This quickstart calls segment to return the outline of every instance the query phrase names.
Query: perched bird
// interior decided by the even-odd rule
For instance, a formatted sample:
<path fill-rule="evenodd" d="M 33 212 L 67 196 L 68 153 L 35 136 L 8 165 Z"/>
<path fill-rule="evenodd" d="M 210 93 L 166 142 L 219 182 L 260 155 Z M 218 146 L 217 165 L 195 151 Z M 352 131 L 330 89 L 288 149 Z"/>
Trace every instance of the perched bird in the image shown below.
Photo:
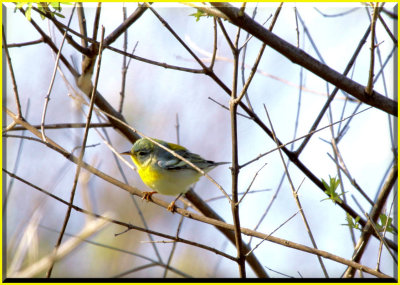
<path fill-rule="evenodd" d="M 154 191 L 144 193 L 143 199 L 149 200 L 153 194 L 158 193 L 167 195 L 179 196 L 169 205 L 167 209 L 172 212 L 174 211 L 175 203 L 181 195 L 189 191 L 191 185 L 198 181 L 202 174 L 185 162 L 149 140 L 150 139 L 142 138 L 135 142 L 131 150 L 120 154 L 126 155 L 130 155 L 134 163 L 143 182 Z M 209 160 L 205 160 L 197 154 L 192 153 L 184 147 L 177 144 L 170 143 L 156 139 L 152 139 L 155 141 L 173 151 L 177 154 L 188 160 L 206 173 L 215 167 L 230 162 L 221 162 L 217 163 Z"/>

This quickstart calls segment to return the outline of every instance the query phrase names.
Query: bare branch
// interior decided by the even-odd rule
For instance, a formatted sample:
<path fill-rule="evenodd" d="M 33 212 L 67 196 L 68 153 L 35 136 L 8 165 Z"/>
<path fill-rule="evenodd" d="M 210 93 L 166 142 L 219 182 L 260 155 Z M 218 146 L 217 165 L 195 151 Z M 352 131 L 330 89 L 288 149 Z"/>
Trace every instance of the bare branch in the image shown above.
<path fill-rule="evenodd" d="M 339 73 L 318 61 L 303 51 L 293 46 L 267 30 L 248 16 L 245 14 L 241 16 L 238 9 L 227 3 L 211 2 L 214 7 L 226 15 L 231 23 L 247 31 L 295 63 L 300 65 L 329 82 L 367 104 L 375 107 L 392 115 L 397 116 L 398 111 L 397 104 L 395 101 L 382 95 L 375 91 L 373 91 L 371 95 L 366 94 L 363 86 Z"/>

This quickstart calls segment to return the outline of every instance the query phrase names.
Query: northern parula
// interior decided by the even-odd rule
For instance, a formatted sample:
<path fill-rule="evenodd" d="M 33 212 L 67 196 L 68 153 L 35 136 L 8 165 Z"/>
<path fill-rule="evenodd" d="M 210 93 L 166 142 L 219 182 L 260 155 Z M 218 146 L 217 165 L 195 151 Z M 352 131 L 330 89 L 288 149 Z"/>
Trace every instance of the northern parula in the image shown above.
<path fill-rule="evenodd" d="M 168 210 L 174 212 L 175 203 L 181 195 L 189 191 L 191 185 L 198 181 L 202 174 L 182 160 L 174 156 L 174 155 L 145 138 L 141 138 L 135 142 L 131 150 L 120 154 L 130 155 L 134 163 L 143 182 L 154 191 L 144 193 L 143 199 L 149 200 L 153 194 L 158 193 L 166 195 L 180 195 L 168 206 Z M 206 173 L 215 167 L 230 162 L 216 162 L 204 159 L 197 154 L 192 153 L 184 147 L 177 144 L 170 143 L 157 139 L 152 139 L 191 162 Z"/>

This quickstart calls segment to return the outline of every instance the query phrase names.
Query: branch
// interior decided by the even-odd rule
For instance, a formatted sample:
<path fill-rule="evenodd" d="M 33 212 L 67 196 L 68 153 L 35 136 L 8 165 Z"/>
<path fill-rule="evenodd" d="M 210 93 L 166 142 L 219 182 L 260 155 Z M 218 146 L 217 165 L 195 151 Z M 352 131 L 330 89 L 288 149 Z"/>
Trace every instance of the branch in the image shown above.
<path fill-rule="evenodd" d="M 373 89 L 374 70 L 375 54 L 375 47 L 376 49 L 375 42 L 375 32 L 376 22 L 379 12 L 379 3 L 374 4 L 371 4 L 373 8 L 373 14 L 371 22 L 371 41 L 370 54 L 371 52 L 370 59 L 370 67 L 369 72 L 368 81 L 367 85 L 365 89 L 365 92 L 369 95 L 372 93 Z"/>
<path fill-rule="evenodd" d="M 286 57 L 293 62 L 302 66 L 315 74 L 348 93 L 365 103 L 397 117 L 398 111 L 397 102 L 384 96 L 374 90 L 371 95 L 366 94 L 364 86 L 350 79 L 318 61 L 305 52 L 299 49 L 270 32 L 261 25 L 256 22 L 244 13 L 240 14 L 239 9 L 232 7 L 229 3 L 210 2 L 215 8 L 224 13 L 231 23 L 247 31 Z"/>
<path fill-rule="evenodd" d="M 391 278 L 390 276 L 358 263 L 348 260 L 325 251 L 315 249 L 299 244 L 283 239 L 274 237 L 269 234 L 260 233 L 246 228 L 241 228 L 241 232 L 246 235 L 253 236 L 279 244 L 292 248 L 318 255 L 337 262 L 351 266 L 380 278 Z M 223 228 L 232 232 L 234 229 L 234 225 L 229 224 L 199 215 L 189 211 L 177 207 L 176 211 L 189 218 L 200 221 Z M 128 230 L 133 229 L 142 231 L 168 238 L 171 236 L 142 228 L 116 220 L 106 218 L 97 214 L 91 213 L 83 209 L 82 210 L 83 213 L 93 215 L 94 217 L 101 218 L 116 224 L 126 227 Z M 56 196 L 43 190 L 27 182 L 22 182 L 27 183 L 34 188 L 46 194 L 60 202 L 70 206 L 76 210 L 80 211 L 79 207 L 72 205 Z M 92 170 L 96 171 L 95 176 L 102 172 L 83 162 L 82 166 L 92 173 Z M 124 184 L 109 176 L 111 180 L 115 181 L 124 186 L 123 188 L 129 189 L 134 192 L 141 192 L 133 187 Z M 162 204 L 164 208 L 168 207 L 169 203 L 163 201 L 152 197 L 153 202 L 157 204 Z M 15 178 L 21 180 L 19 177 L 3 169 L 6 173 Z M 48 145 L 50 144 L 40 140 L 36 140 L 39 142 Z M 173 236 L 172 239 L 183 242 L 182 239 L 178 240 Z M 61 151 L 56 149 L 54 150 Z"/>
<path fill-rule="evenodd" d="M 353 256 L 352 260 L 358 262 L 361 258 L 365 250 L 369 240 L 373 231 L 372 224 L 371 226 L 371 221 L 376 222 L 381 212 L 383 207 L 386 203 L 386 201 L 397 179 L 398 169 L 396 161 L 385 183 L 380 192 L 377 200 L 369 215 L 370 219 L 364 228 L 360 238 L 357 243 L 355 249 L 355 253 Z M 356 270 L 357 269 L 349 266 L 343 276 L 346 278 L 350 278 L 354 276 Z"/>

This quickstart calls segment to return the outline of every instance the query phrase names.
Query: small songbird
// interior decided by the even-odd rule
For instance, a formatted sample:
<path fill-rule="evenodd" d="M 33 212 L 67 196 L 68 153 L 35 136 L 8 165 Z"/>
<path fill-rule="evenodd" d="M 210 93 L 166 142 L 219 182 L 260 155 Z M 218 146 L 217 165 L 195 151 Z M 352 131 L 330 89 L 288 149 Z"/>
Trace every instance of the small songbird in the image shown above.
<path fill-rule="evenodd" d="M 131 150 L 120 154 L 130 155 L 134 163 L 143 182 L 154 191 L 144 193 L 143 199 L 149 200 L 153 194 L 157 193 L 174 196 L 179 195 L 168 207 L 168 211 L 174 212 L 175 203 L 181 195 L 189 191 L 191 185 L 198 181 L 202 174 L 182 160 L 174 156 L 174 155 L 145 138 L 141 138 L 135 142 Z M 152 139 L 191 162 L 206 173 L 217 166 L 223 164 L 227 164 L 230 162 L 215 162 L 204 159 L 197 154 L 192 153 L 184 147 L 177 144 L 170 143 L 156 139 Z"/>

